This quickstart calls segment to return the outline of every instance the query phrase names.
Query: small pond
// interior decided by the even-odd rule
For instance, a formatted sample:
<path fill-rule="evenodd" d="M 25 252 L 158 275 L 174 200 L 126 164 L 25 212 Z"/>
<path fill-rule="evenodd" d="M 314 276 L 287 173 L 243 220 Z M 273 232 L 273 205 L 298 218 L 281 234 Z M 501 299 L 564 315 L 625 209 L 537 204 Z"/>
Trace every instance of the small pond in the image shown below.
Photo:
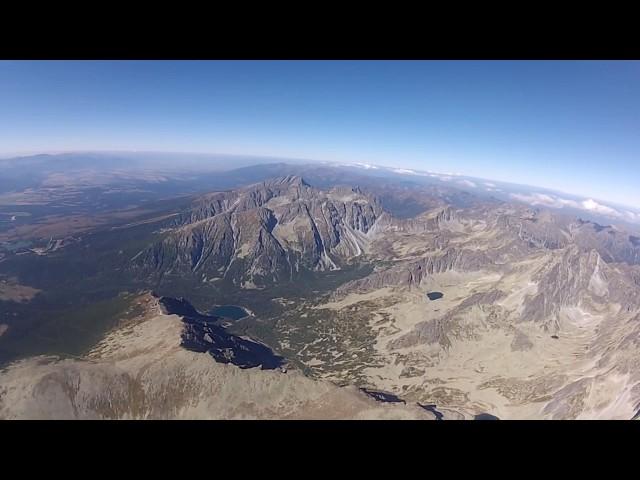
<path fill-rule="evenodd" d="M 222 317 L 229 318 L 234 320 L 238 320 L 248 316 L 248 312 L 243 308 L 238 306 L 232 305 L 222 305 L 214 307 L 208 314 Z"/>

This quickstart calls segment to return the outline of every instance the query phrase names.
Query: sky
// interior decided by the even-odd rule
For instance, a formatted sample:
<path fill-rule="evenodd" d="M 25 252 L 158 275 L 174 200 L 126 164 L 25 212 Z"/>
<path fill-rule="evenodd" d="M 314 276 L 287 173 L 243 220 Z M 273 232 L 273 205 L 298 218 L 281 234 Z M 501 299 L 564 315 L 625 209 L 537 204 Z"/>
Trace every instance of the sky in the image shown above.
<path fill-rule="evenodd" d="M 134 150 L 261 155 L 353 163 L 357 162 L 468 175 L 544 187 L 640 208 L 640 61 L 171 61 L 0 61 L 0 155 L 81 150 Z"/>

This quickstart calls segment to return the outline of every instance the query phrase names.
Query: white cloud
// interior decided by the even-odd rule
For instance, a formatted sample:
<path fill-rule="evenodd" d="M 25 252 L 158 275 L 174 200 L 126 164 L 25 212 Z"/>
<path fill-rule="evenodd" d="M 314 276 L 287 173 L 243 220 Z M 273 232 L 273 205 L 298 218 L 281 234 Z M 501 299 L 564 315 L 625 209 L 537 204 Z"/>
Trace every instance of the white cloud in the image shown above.
<path fill-rule="evenodd" d="M 459 180 L 458 183 L 466 186 L 474 188 L 477 186 L 474 182 L 467 180 Z"/>
<path fill-rule="evenodd" d="M 620 212 L 610 207 L 600 204 L 592 199 L 588 199 L 581 202 L 584 209 L 607 215 L 620 216 Z"/>
<path fill-rule="evenodd" d="M 406 169 L 392 169 L 393 172 L 397 173 L 406 174 L 410 174 L 415 175 L 416 173 L 415 171 Z"/>
<path fill-rule="evenodd" d="M 640 213 L 635 213 L 627 210 L 623 212 L 597 202 L 592 199 L 588 199 L 581 201 L 577 201 L 551 195 L 538 193 L 526 194 L 517 194 L 513 193 L 509 195 L 515 199 L 533 205 L 541 205 L 553 208 L 558 208 L 569 207 L 587 211 L 615 218 L 622 218 L 634 222 L 640 222 Z"/>
<path fill-rule="evenodd" d="M 355 163 L 355 167 L 356 166 L 367 169 L 378 169 L 378 167 L 376 166 L 364 163 Z"/>
<path fill-rule="evenodd" d="M 428 172 L 414 171 L 413 172 L 414 175 L 429 177 L 427 176 L 435 176 Z"/>
<path fill-rule="evenodd" d="M 515 194 L 513 193 L 509 195 L 515 199 L 533 205 L 542 205 L 554 208 L 561 208 L 565 207 L 582 208 L 578 202 L 571 200 L 540 193 L 524 194 Z"/>
<path fill-rule="evenodd" d="M 488 182 L 484 182 L 484 185 L 493 189 L 495 189 L 496 185 L 494 183 Z"/>

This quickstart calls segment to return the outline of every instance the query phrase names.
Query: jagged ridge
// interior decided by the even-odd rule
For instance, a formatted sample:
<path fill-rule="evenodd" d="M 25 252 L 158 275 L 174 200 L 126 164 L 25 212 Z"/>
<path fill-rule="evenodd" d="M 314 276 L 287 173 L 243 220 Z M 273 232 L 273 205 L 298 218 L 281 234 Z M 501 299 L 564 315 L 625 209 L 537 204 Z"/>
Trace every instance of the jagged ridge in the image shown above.
<path fill-rule="evenodd" d="M 134 257 L 133 266 L 144 274 L 159 274 L 200 275 L 205 281 L 216 278 L 229 278 L 236 283 L 259 285 L 290 280 L 302 270 L 328 270 L 340 268 L 340 263 L 363 254 L 368 242 L 368 235 L 383 212 L 376 198 L 364 194 L 357 188 L 335 188 L 327 192 L 315 189 L 298 176 L 288 176 L 257 184 L 240 190 L 206 195 L 197 200 L 190 210 L 180 215 L 172 222 L 173 228 L 162 240 L 150 246 Z"/>

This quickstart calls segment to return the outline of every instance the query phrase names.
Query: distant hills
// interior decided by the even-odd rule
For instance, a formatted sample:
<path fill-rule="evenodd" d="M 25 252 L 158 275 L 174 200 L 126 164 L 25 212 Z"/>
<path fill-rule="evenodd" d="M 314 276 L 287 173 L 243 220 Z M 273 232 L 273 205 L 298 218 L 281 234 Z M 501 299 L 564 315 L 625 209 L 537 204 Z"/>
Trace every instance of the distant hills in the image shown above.
<path fill-rule="evenodd" d="M 101 185 L 105 182 L 105 174 L 116 184 L 123 176 L 145 180 L 151 170 L 166 177 L 169 185 L 176 181 L 194 190 L 205 191 L 220 188 L 232 188 L 278 176 L 304 174 L 315 186 L 324 187 L 331 183 L 331 179 L 346 175 L 345 180 L 366 178 L 365 182 L 381 182 L 385 179 L 403 183 L 408 186 L 440 186 L 467 192 L 480 197 L 519 202 L 534 206 L 547 207 L 601 223 L 609 222 L 634 227 L 640 226 L 640 208 L 625 206 L 602 200 L 568 194 L 549 189 L 467 176 L 457 173 L 444 173 L 374 165 L 363 163 L 343 163 L 242 155 L 142 152 L 72 152 L 74 153 L 44 154 L 0 159 L 0 193 L 38 187 L 49 182 L 63 179 L 70 184 L 91 184 L 88 173 L 100 178 Z"/>

